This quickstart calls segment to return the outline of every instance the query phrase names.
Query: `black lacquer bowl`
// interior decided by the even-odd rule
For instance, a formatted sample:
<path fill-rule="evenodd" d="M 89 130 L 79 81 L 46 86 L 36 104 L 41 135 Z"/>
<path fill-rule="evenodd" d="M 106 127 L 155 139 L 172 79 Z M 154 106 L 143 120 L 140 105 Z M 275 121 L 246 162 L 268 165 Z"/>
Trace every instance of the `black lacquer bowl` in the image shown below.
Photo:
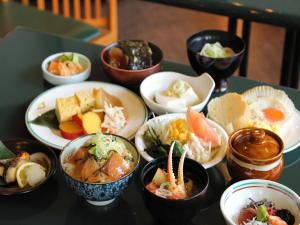
<path fill-rule="evenodd" d="M 25 151 L 31 154 L 38 152 L 41 152 L 47 155 L 49 159 L 51 164 L 48 170 L 46 175 L 46 179 L 41 183 L 36 186 L 32 187 L 19 188 L 17 183 L 16 182 L 8 185 L 2 186 L 0 186 L 0 195 L 13 195 L 27 193 L 38 189 L 42 186 L 55 174 L 57 166 L 57 158 L 53 150 L 49 147 L 39 142 L 34 140 L 24 139 L 12 139 L 8 140 L 4 140 L 2 141 L 5 146 L 13 152 L 17 154 L 21 152 L 21 151 Z"/>
<path fill-rule="evenodd" d="M 218 92 L 222 92 L 226 91 L 227 87 L 227 78 L 231 76 L 239 66 L 241 62 L 243 55 L 245 51 L 245 45 L 243 40 L 237 36 L 228 32 L 217 30 L 206 30 L 194 34 L 190 37 L 188 39 L 186 43 L 187 45 L 187 51 L 190 64 L 197 74 L 201 74 L 205 72 L 209 73 L 213 78 L 216 84 L 215 91 Z M 205 56 L 201 56 L 200 52 L 206 43 L 212 43 L 220 42 L 223 47 L 228 47 L 232 49 L 235 53 L 233 56 L 224 58 L 212 58 Z"/>
<path fill-rule="evenodd" d="M 143 169 L 141 173 L 142 194 L 145 203 L 147 207 L 155 219 L 157 219 L 160 223 L 165 224 L 170 224 L 175 225 L 184 224 L 191 220 L 199 210 L 206 207 L 206 198 L 209 181 L 208 175 L 204 167 L 195 161 L 188 158 L 185 159 L 184 166 L 184 176 L 189 178 L 193 180 L 193 183 L 199 187 L 199 192 L 191 197 L 186 199 L 180 200 L 173 200 L 167 199 L 157 196 L 149 191 L 145 187 L 152 179 L 158 167 L 166 170 L 167 166 L 167 157 L 160 157 L 148 163 Z M 174 173 L 176 174 L 178 170 L 179 158 L 173 158 L 173 163 Z"/>

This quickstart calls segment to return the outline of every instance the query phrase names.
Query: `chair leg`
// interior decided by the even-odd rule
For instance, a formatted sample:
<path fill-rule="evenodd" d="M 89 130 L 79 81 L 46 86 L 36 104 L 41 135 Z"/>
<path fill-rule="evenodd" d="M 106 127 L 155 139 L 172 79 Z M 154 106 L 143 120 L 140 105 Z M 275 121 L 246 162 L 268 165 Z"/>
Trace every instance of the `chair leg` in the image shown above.
<path fill-rule="evenodd" d="M 242 62 L 241 61 L 240 72 L 239 70 L 240 76 L 246 77 L 247 76 L 248 58 L 250 46 L 250 42 L 251 26 L 251 22 L 249 21 L 244 20 L 243 23 L 242 36 L 245 43 L 245 51 Z"/>
<path fill-rule="evenodd" d="M 296 31 L 292 29 L 287 28 L 285 34 L 285 39 L 283 56 L 282 60 L 281 71 L 280 85 L 285 86 L 291 86 L 291 80 L 293 68 L 294 57 L 295 53 L 294 55 L 296 44 Z"/>
<path fill-rule="evenodd" d="M 234 34 L 236 34 L 237 26 L 237 18 L 235 18 L 229 17 L 228 20 L 228 32 Z"/>
<path fill-rule="evenodd" d="M 296 89 L 298 88 L 299 78 L 299 73 L 300 49 L 300 34 L 299 30 L 297 30 L 295 36 L 296 34 L 296 40 L 294 52 L 294 56 L 293 65 L 291 81 L 291 87 Z"/>

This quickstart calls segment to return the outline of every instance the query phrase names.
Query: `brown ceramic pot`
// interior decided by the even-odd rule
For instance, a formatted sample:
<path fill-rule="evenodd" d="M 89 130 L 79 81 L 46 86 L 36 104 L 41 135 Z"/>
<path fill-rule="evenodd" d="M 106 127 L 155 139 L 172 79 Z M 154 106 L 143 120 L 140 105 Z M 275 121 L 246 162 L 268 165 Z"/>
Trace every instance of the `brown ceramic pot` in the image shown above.
<path fill-rule="evenodd" d="M 233 179 L 237 180 L 250 179 L 265 179 L 274 181 L 278 180 L 282 173 L 284 165 L 283 158 L 283 143 L 280 137 L 271 131 L 265 129 L 257 128 L 245 128 L 237 131 L 232 134 L 229 140 L 229 147 L 227 155 L 227 165 L 229 172 Z"/>

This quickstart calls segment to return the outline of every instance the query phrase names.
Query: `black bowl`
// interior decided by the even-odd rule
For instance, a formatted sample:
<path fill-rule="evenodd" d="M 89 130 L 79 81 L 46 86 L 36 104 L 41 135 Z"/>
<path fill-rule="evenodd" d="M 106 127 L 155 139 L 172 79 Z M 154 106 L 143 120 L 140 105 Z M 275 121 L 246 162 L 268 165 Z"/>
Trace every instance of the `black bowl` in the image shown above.
<path fill-rule="evenodd" d="M 187 51 L 190 64 L 197 74 L 201 74 L 205 72 L 209 73 L 214 79 L 216 84 L 215 91 L 218 92 L 222 92 L 226 91 L 227 87 L 227 78 L 231 76 L 239 66 L 241 62 L 245 49 L 245 45 L 243 40 L 237 36 L 228 32 L 217 30 L 206 30 L 194 34 L 188 38 L 187 43 Z M 200 51 L 206 43 L 214 43 L 219 41 L 223 47 L 228 47 L 232 49 L 235 53 L 232 57 L 220 58 L 212 58 L 200 55 Z"/>
<path fill-rule="evenodd" d="M 55 174 L 57 166 L 57 158 L 53 150 L 49 147 L 39 142 L 34 140 L 24 139 L 12 139 L 10 140 L 6 140 L 2 141 L 5 146 L 13 152 L 17 154 L 22 151 L 25 151 L 31 154 L 38 152 L 41 152 L 47 155 L 51 163 L 51 165 L 44 181 L 36 186 L 32 187 L 19 188 L 17 183 L 15 183 L 8 185 L 4 186 L 0 186 L 0 195 L 11 195 L 22 194 L 30 192 L 38 189 L 43 185 Z"/>
<path fill-rule="evenodd" d="M 145 186 L 151 181 L 158 167 L 166 170 L 167 166 L 167 157 L 160 157 L 148 163 L 143 169 L 141 173 L 142 193 L 144 201 L 147 207 L 153 216 L 155 218 L 159 221 L 164 224 L 169 224 L 176 225 L 183 224 L 187 222 L 194 217 L 197 212 L 202 208 L 205 208 L 205 200 L 209 182 L 209 178 L 207 173 L 204 167 L 197 162 L 193 160 L 186 158 L 184 164 L 184 175 L 192 179 L 194 183 L 198 185 L 200 190 L 197 194 L 189 198 L 180 200 L 174 200 L 166 199 L 159 197 L 147 190 Z M 175 174 L 178 169 L 179 157 L 173 159 L 173 166 Z"/>

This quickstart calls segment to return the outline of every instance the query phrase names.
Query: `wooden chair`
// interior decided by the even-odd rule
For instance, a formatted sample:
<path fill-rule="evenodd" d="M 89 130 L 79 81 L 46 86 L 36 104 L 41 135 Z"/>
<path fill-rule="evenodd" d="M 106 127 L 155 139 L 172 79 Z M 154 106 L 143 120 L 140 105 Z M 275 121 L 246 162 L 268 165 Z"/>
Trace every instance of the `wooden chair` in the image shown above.
<path fill-rule="evenodd" d="M 92 40 L 91 42 L 97 44 L 103 45 L 107 45 L 113 42 L 117 41 L 118 31 L 117 1 L 118 0 L 106 0 L 107 4 L 107 17 L 103 17 L 102 13 L 103 9 L 103 5 L 101 0 L 51 0 L 50 3 L 52 12 L 55 14 L 61 14 L 65 17 L 72 17 L 75 19 L 91 25 L 98 28 L 100 31 L 100 36 Z M 34 0 L 36 7 L 40 10 L 45 10 L 47 9 L 45 0 Z M 22 5 L 31 5 L 29 0 L 21 0 Z"/>

